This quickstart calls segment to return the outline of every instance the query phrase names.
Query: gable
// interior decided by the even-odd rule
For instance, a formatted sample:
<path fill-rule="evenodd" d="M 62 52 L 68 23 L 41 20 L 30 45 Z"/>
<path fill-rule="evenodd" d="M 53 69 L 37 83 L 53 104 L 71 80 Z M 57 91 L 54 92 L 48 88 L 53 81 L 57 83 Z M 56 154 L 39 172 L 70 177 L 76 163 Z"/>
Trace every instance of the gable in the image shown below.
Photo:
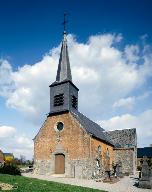
<path fill-rule="evenodd" d="M 79 121 L 75 121 L 73 123 L 73 119 L 75 120 L 75 117 L 74 119 L 72 114 L 71 116 L 71 113 L 67 111 L 66 111 L 58 114 L 49 115 L 45 121 L 44 122 L 42 126 L 39 130 L 39 131 L 36 136 L 35 136 L 33 140 L 37 140 L 35 139 L 40 136 L 43 132 L 43 135 L 48 134 L 45 136 L 50 135 L 51 137 L 50 133 L 53 134 L 52 136 L 57 133 L 55 130 L 55 126 L 57 122 L 63 122 L 65 124 L 65 128 L 72 131 L 69 132 L 74 135 L 72 136 L 75 137 L 75 132 L 74 134 L 75 128 L 74 124 L 77 124 L 77 130 L 80 128 L 82 132 L 82 130 L 87 133 L 83 126 L 81 125 L 80 125 Z M 65 131 L 67 130 L 63 130 L 63 134 Z M 79 123 L 80 126 L 78 126 Z"/>
<path fill-rule="evenodd" d="M 106 135 L 110 137 L 111 140 L 114 144 L 116 148 L 127 148 L 136 147 L 137 145 L 137 141 L 136 128 L 131 128 L 133 129 L 128 129 L 118 130 L 105 132 Z"/>
<path fill-rule="evenodd" d="M 69 114 L 71 114 L 74 119 L 80 124 L 84 131 L 85 131 L 96 138 L 109 144 L 113 146 L 114 146 L 113 142 L 110 140 L 109 136 L 105 134 L 104 129 L 102 128 L 96 123 L 91 120 L 81 113 L 77 111 L 76 113 L 72 112 L 69 112 Z M 43 124 L 38 133 L 33 140 L 35 140 L 40 133 L 43 128 L 46 124 L 48 120 L 48 118 L 53 117 L 60 117 L 66 113 L 68 112 L 65 112 L 65 113 L 57 115 L 48 116 L 48 117 Z"/>

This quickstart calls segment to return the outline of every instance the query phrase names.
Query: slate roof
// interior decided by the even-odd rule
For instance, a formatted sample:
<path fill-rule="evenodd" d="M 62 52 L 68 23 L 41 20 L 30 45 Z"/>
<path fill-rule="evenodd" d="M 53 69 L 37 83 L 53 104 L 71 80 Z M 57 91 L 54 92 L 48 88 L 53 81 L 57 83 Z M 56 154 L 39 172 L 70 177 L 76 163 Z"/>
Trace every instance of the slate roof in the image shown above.
<path fill-rule="evenodd" d="M 106 135 L 110 137 L 111 140 L 114 144 L 116 149 L 117 148 L 127 148 L 136 147 L 137 145 L 137 141 L 136 128 L 130 128 L 132 129 L 127 129 L 117 130 L 105 132 Z"/>
<path fill-rule="evenodd" d="M 8 156 L 13 156 L 13 154 L 11 153 L 3 153 L 5 157 Z"/>
<path fill-rule="evenodd" d="M 145 147 L 143 148 L 137 148 L 137 158 L 142 158 L 143 156 L 147 156 L 148 158 L 152 158 L 152 147 Z"/>
<path fill-rule="evenodd" d="M 65 80 L 69 80 L 72 81 L 72 77 L 71 72 L 69 59 L 68 52 L 67 41 L 66 36 L 66 32 L 64 32 L 64 36 L 63 37 L 61 50 L 60 55 L 58 67 L 56 79 L 56 82 L 61 82 Z"/>
<path fill-rule="evenodd" d="M 85 129 L 87 132 L 91 134 L 95 137 L 112 145 L 114 145 L 112 141 L 110 141 L 110 138 L 104 134 L 104 129 L 100 127 L 97 123 L 94 122 L 78 111 L 75 113 L 71 112 L 71 114 L 72 114 L 74 118 L 76 118 L 79 122 Z"/>

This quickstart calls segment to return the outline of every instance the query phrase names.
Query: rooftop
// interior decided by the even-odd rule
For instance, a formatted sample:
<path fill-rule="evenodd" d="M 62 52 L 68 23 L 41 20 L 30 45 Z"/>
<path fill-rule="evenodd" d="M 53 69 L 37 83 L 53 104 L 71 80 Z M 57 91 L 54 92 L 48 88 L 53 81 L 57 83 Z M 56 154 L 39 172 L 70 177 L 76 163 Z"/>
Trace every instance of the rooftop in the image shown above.
<path fill-rule="evenodd" d="M 143 148 L 137 148 L 137 158 L 142 158 L 143 156 L 147 156 L 148 158 L 152 158 L 152 147 L 145 147 Z"/>
<path fill-rule="evenodd" d="M 124 129 L 120 130 L 109 131 L 105 132 L 106 135 L 110 137 L 111 140 L 114 144 L 116 148 L 129 148 L 136 147 L 137 145 L 137 139 L 136 132 L 136 128 L 132 128 L 128 129 Z"/>
<path fill-rule="evenodd" d="M 94 122 L 78 111 L 75 113 L 72 112 L 72 114 L 79 122 L 85 129 L 85 130 L 93 136 L 112 145 L 114 145 L 113 143 L 108 136 L 108 134 L 107 136 L 104 132 L 104 129 L 98 125 L 98 124 Z"/>

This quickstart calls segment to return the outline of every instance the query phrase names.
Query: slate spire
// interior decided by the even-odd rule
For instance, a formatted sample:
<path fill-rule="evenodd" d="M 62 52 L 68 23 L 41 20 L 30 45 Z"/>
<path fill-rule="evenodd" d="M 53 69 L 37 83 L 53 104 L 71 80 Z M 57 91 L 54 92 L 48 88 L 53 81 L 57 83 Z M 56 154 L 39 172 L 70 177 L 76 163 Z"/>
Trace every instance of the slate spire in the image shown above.
<path fill-rule="evenodd" d="M 73 84 L 72 79 L 70 65 L 68 53 L 67 39 L 66 26 L 67 20 L 65 19 L 66 15 L 65 13 L 64 16 L 64 23 L 63 21 L 64 30 L 62 43 L 59 61 L 57 73 L 56 77 L 56 81 L 52 83 L 49 87 L 50 87 L 50 111 L 49 115 L 50 115 L 56 114 L 61 113 L 59 114 L 71 111 L 76 112 L 78 109 L 78 93 L 79 89 Z"/>
<path fill-rule="evenodd" d="M 61 82 L 67 80 L 73 81 L 72 80 L 70 65 L 68 53 L 67 39 L 67 35 L 66 31 L 64 31 L 62 43 L 60 55 L 58 67 L 56 79 L 56 82 Z"/>

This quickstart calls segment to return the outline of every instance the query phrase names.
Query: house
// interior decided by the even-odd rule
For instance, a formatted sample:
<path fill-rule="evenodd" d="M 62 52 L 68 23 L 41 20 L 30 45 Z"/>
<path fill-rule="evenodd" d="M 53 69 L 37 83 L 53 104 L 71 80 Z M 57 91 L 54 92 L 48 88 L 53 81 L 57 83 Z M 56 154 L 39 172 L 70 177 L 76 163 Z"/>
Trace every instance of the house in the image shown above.
<path fill-rule="evenodd" d="M 34 173 L 48 175 L 61 174 L 66 177 L 85 178 L 89 179 L 95 176 L 102 176 L 105 171 L 111 170 L 113 161 L 121 160 L 123 165 L 127 158 L 129 158 L 128 167 L 123 170 L 132 173 L 135 165 L 136 151 L 136 132 L 134 128 L 133 132 L 133 136 L 131 135 L 132 131 L 122 131 L 123 134 L 115 132 L 105 132 L 105 130 L 96 123 L 91 120 L 79 111 L 78 106 L 79 99 L 78 94 L 79 90 L 72 80 L 69 57 L 68 55 L 67 38 L 66 32 L 64 32 L 58 67 L 56 78 L 55 82 L 50 85 L 50 111 L 44 123 L 38 132 L 34 139 Z M 128 139 L 121 143 L 121 134 L 124 138 L 127 133 L 128 134 Z M 124 153 L 126 158 L 123 158 Z M 131 141 L 129 142 L 129 135 Z"/>
<path fill-rule="evenodd" d="M 0 165 L 4 163 L 4 156 L 2 151 L 0 149 Z"/>
<path fill-rule="evenodd" d="M 5 163 L 9 163 L 13 162 L 14 158 L 14 155 L 11 153 L 3 153 L 4 157 L 4 159 Z"/>
<path fill-rule="evenodd" d="M 150 147 L 138 148 L 137 149 L 137 166 L 139 166 L 140 168 L 142 161 L 143 163 L 143 157 L 146 156 L 148 160 L 151 160 L 152 162 L 152 145 L 148 146 Z"/>

